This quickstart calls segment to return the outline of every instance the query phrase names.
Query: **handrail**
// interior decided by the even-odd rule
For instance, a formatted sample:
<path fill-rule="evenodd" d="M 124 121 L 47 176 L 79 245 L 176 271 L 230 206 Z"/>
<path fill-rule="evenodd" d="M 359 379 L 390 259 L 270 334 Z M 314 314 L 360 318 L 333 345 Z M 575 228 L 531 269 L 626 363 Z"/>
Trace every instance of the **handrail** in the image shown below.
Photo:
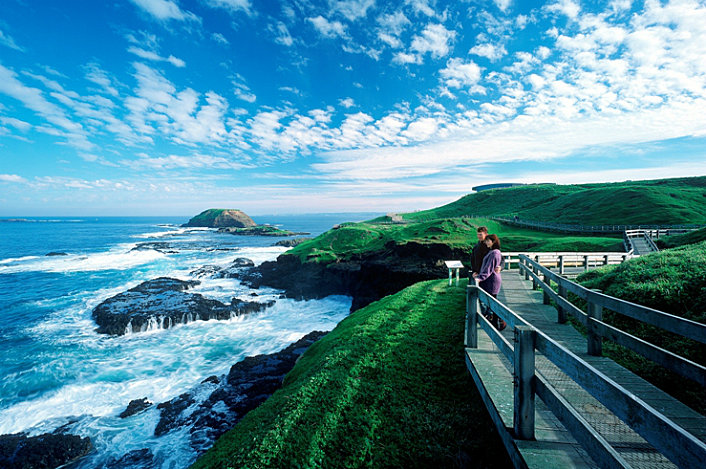
<path fill-rule="evenodd" d="M 525 274 L 533 272 L 526 266 L 529 265 L 538 271 L 559 285 L 587 302 L 598 306 L 669 331 L 697 341 L 706 344 L 706 325 L 684 318 L 603 294 L 584 287 L 570 280 L 560 276 L 524 255 L 519 256 L 525 263 Z"/>
<path fill-rule="evenodd" d="M 514 366 L 514 430 L 517 438 L 532 439 L 534 432 L 534 392 L 540 397 L 600 465 L 608 467 L 630 467 L 624 460 L 541 375 L 536 375 L 534 367 L 534 350 L 541 353 L 668 458 L 680 466 L 697 468 L 706 458 L 706 444 L 695 437 L 668 418 L 566 348 L 538 330 L 506 306 L 475 285 L 469 285 L 467 289 L 466 347 L 477 348 L 477 322 Z M 515 330 L 515 344 L 513 348 L 479 311 L 482 303 L 509 324 Z"/>
<path fill-rule="evenodd" d="M 632 225 L 622 224 L 594 225 L 550 223 L 528 220 L 517 219 L 508 217 L 488 216 L 487 218 L 505 223 L 513 224 L 519 226 L 571 233 L 621 233 L 627 230 L 639 229 L 646 230 L 661 230 L 667 232 L 673 232 L 679 230 L 690 231 L 706 227 L 706 225 L 700 224 L 665 225 L 651 224 L 644 224 Z"/>

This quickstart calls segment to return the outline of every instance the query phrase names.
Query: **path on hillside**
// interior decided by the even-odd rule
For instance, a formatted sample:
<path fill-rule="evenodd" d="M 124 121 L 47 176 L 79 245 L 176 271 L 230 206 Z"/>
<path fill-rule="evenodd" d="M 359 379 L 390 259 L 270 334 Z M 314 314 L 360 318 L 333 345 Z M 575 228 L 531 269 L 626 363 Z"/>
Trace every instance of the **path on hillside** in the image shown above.
<path fill-rule="evenodd" d="M 606 357 L 588 356 L 586 349 L 586 338 L 570 325 L 557 323 L 557 312 L 554 307 L 543 304 L 543 293 L 532 289 L 532 282 L 524 280 L 524 276 L 508 271 L 503 276 L 503 287 L 497 299 L 536 328 L 541 330 L 593 366 L 701 440 L 706 442 L 706 418 Z M 641 468 L 677 467 L 658 451 L 541 354 L 536 354 L 536 368 L 557 390 L 632 467 Z M 536 417 L 536 441 L 530 442 L 515 440 L 529 467 L 596 467 L 593 462 L 553 414 L 537 398 Z M 483 377 L 484 385 L 506 388 L 500 394 L 500 413 L 512 410 L 512 368 L 485 333 L 479 329 L 479 349 L 466 349 L 470 359 Z M 508 329 L 502 333 L 512 344 L 513 332 Z M 504 365 L 508 372 L 498 373 L 498 368 Z"/>

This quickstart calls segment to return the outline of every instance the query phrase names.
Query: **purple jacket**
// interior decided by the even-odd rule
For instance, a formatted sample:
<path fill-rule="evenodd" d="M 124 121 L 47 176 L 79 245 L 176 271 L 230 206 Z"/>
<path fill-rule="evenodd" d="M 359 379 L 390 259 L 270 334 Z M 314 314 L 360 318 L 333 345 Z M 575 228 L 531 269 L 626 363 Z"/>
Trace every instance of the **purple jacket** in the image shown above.
<path fill-rule="evenodd" d="M 492 249 L 484 258 L 478 277 L 480 287 L 487 292 L 493 295 L 497 295 L 501 287 L 502 280 L 500 274 L 495 272 L 495 268 L 501 265 L 502 261 L 502 256 L 500 250 L 496 249 Z"/>

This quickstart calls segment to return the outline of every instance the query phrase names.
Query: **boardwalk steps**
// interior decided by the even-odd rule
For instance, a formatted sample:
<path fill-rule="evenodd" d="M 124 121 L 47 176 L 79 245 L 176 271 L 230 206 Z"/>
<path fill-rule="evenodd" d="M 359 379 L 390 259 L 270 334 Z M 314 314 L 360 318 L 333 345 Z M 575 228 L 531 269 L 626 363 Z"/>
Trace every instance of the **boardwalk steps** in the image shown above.
<path fill-rule="evenodd" d="M 488 323 L 481 319 L 477 335 L 477 348 L 466 348 L 467 365 L 516 467 L 610 467 L 618 466 L 654 468 L 678 467 L 541 354 L 537 353 L 535 359 L 537 386 L 553 388 L 557 392 L 546 394 L 568 402 L 576 415 L 566 415 L 562 418 L 568 425 L 562 423 L 540 398 L 535 400 L 535 440 L 518 439 L 513 429 L 514 404 L 513 366 L 500 348 L 510 348 L 513 341 L 512 326 L 501 334 L 506 342 L 500 347 L 494 343 L 484 329 L 490 330 Z M 585 338 L 570 325 L 557 323 L 557 309 L 544 304 L 543 292 L 533 290 L 531 283 L 514 273 L 507 273 L 503 279 L 503 287 L 498 299 L 523 319 L 548 335 L 609 378 L 621 385 L 648 405 L 674 422 L 702 442 L 706 442 L 706 418 L 605 357 L 588 355 Z M 595 433 L 581 441 L 603 441 L 609 449 L 599 449 L 598 453 L 605 454 L 596 462 L 567 429 L 567 425 L 576 431 L 576 420 L 583 420 L 589 430 L 581 430 Z"/>

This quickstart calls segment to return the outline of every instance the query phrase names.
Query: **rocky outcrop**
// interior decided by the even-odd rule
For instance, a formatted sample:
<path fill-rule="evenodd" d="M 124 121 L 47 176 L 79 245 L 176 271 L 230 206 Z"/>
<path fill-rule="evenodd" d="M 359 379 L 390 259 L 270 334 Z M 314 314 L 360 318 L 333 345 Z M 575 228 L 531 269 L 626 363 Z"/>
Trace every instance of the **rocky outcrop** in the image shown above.
<path fill-rule="evenodd" d="M 169 328 L 177 324 L 190 322 L 196 320 L 225 320 L 233 317 L 261 311 L 275 302 L 263 303 L 248 302 L 233 298 L 230 304 L 225 304 L 215 300 L 206 298 L 199 294 L 185 291 L 199 283 L 197 280 L 187 281 L 163 277 L 145 282 L 127 291 L 107 299 L 93 309 L 92 316 L 98 325 L 97 332 L 107 334 L 118 335 L 155 329 Z"/>
<path fill-rule="evenodd" d="M 45 256 L 50 257 L 63 256 L 67 256 L 68 254 L 64 252 L 59 252 L 53 251 L 46 254 L 45 255 Z"/>
<path fill-rule="evenodd" d="M 424 244 L 413 242 L 401 244 L 390 241 L 380 250 L 352 256 L 349 260 L 329 263 L 301 262 L 298 257 L 286 254 L 280 255 L 275 262 L 266 262 L 257 267 L 245 270 L 241 273 L 241 280 L 253 287 L 268 286 L 284 290 L 288 297 L 299 298 L 320 298 L 334 294 L 348 295 L 353 297 L 352 311 L 358 309 L 370 303 L 420 281 L 445 277 L 449 273 L 442 261 L 453 259 L 466 259 L 468 253 L 464 250 L 451 248 L 445 244 Z"/>
<path fill-rule="evenodd" d="M 208 449 L 219 436 L 234 426 L 248 412 L 262 403 L 281 386 L 285 375 L 292 369 L 296 361 L 311 344 L 327 333 L 315 331 L 277 353 L 248 357 L 232 366 L 228 374 L 220 377 L 212 376 L 190 391 L 157 406 L 160 411 L 160 419 L 155 429 L 155 436 L 162 435 L 171 431 L 188 428 L 191 435 L 192 447 L 200 453 Z"/>
<path fill-rule="evenodd" d="M 314 238 L 304 237 L 297 237 L 297 238 L 281 240 L 275 243 L 274 246 L 289 247 L 294 247 L 306 241 L 313 239 Z"/>
<path fill-rule="evenodd" d="M 249 216 L 240 210 L 232 209 L 209 209 L 192 218 L 183 226 L 188 227 L 205 227 L 218 228 L 233 227 L 242 228 L 255 226 L 256 224 Z"/>
<path fill-rule="evenodd" d="M 89 438 L 83 438 L 79 436 L 55 432 L 50 434 L 46 434 L 30 437 L 23 433 L 7 435 L 0 435 L 0 466 L 4 469 L 23 469 L 56 468 L 76 460 L 88 454 L 93 448 Z"/>
<path fill-rule="evenodd" d="M 126 418 L 139 413 L 145 410 L 153 405 L 146 397 L 141 399 L 135 399 L 130 402 L 127 407 L 119 416 L 121 418 Z"/>
<path fill-rule="evenodd" d="M 179 253 L 169 243 L 165 242 L 143 242 L 138 244 L 130 250 L 130 252 L 137 251 L 144 251 L 153 250 L 161 253 L 168 254 L 172 254 Z"/>

